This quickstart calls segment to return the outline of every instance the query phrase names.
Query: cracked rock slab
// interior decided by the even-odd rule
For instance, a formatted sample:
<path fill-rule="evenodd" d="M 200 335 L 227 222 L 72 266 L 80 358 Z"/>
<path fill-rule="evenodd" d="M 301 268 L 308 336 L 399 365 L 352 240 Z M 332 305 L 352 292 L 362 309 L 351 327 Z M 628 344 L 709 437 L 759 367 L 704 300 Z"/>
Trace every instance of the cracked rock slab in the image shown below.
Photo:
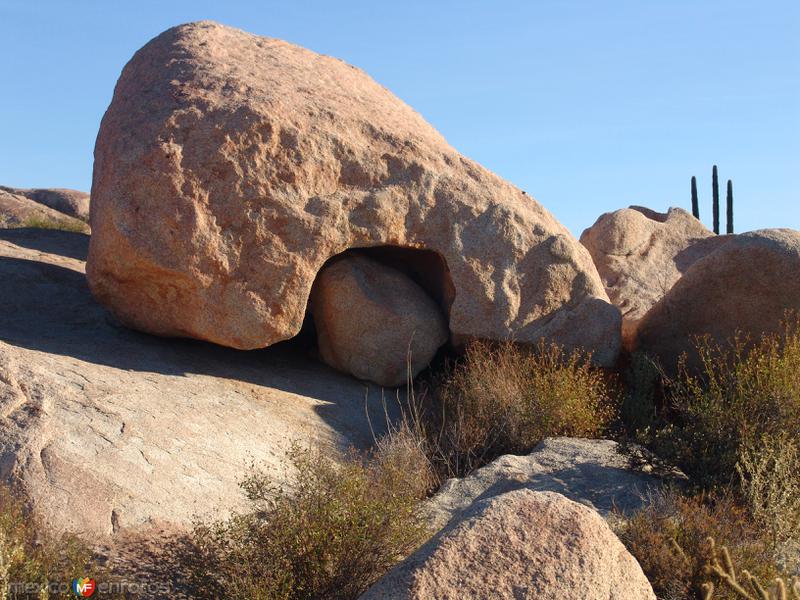
<path fill-rule="evenodd" d="M 123 328 L 90 296 L 84 273 L 88 236 L 54 230 L 0 230 L 0 397 L 0 476 L 26 494 L 45 521 L 57 530 L 74 532 L 97 539 L 155 526 L 187 527 L 194 517 L 219 518 L 241 505 L 243 497 L 237 485 L 253 462 L 281 481 L 284 475 L 284 454 L 293 441 L 332 449 L 369 445 L 373 440 L 365 410 L 370 407 L 379 434 L 383 411 L 378 392 L 309 358 L 302 347 L 283 344 L 263 351 L 243 352 L 194 341 L 156 338 Z"/>

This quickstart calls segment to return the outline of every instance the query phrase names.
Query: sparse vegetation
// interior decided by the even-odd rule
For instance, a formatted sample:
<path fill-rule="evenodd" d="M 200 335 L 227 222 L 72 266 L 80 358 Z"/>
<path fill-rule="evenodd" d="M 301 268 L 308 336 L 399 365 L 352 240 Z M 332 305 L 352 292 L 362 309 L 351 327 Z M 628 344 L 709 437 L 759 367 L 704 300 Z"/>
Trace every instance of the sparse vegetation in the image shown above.
<path fill-rule="evenodd" d="M 86 233 L 89 227 L 84 223 L 76 219 L 68 218 L 53 218 L 37 215 L 32 215 L 27 218 L 17 226 L 21 228 L 33 228 L 57 230 L 80 233 Z"/>
<path fill-rule="evenodd" d="M 747 511 L 730 496 L 685 496 L 676 490 L 669 490 L 651 495 L 646 507 L 629 518 L 620 517 L 614 521 L 617 534 L 629 550 L 637 559 L 659 598 L 665 600 L 687 600 L 702 597 L 703 586 L 709 579 L 707 566 L 713 555 L 707 541 L 710 536 L 726 546 L 737 563 L 761 580 L 770 580 L 776 576 L 777 572 L 768 540 L 751 520 Z M 714 598 L 718 600 L 732 599 L 737 597 L 731 590 L 718 590 Z"/>
<path fill-rule="evenodd" d="M 627 396 L 622 410 L 629 432 L 669 462 L 676 464 L 689 475 L 694 495 L 685 496 L 674 491 L 654 499 L 642 512 L 619 522 L 620 537 L 642 565 L 660 599 L 784 598 L 776 576 L 796 573 L 800 563 L 800 450 L 797 445 L 800 433 L 800 320 L 790 315 L 779 335 L 766 335 L 756 342 L 739 335 L 726 346 L 711 343 L 708 339 L 697 340 L 700 369 L 691 369 L 684 358 L 674 379 L 654 370 L 645 359 L 634 357 L 629 371 Z M 738 580 L 734 579 L 733 563 L 743 570 Z M 723 548 L 723 563 L 711 537 Z"/>
<path fill-rule="evenodd" d="M 706 542 L 710 556 L 706 565 L 706 574 L 716 578 L 722 585 L 725 590 L 733 593 L 735 597 L 744 600 L 790 600 L 790 595 L 793 600 L 800 600 L 800 581 L 795 576 L 787 586 L 786 579 L 779 577 L 775 578 L 770 584 L 764 584 L 755 576 L 747 570 L 741 570 L 738 574 L 727 547 L 723 545 L 718 552 L 715 538 L 709 537 Z M 701 586 L 703 600 L 711 600 L 718 597 L 713 581 L 708 581 Z"/>
<path fill-rule="evenodd" d="M 800 432 L 800 320 L 789 317 L 781 334 L 765 336 L 755 343 L 739 335 L 729 346 L 716 345 L 706 339 L 697 341 L 701 367 L 699 373 L 693 372 L 685 363 L 681 365 L 678 377 L 668 383 L 669 404 L 661 427 L 653 428 L 642 438 L 657 454 L 679 466 L 700 488 L 707 489 L 736 485 L 736 467 L 742 449 L 768 436 L 787 435 L 796 439 Z"/>
<path fill-rule="evenodd" d="M 223 582 L 229 597 L 269 599 L 354 599 L 397 561 L 415 549 L 427 536 L 425 525 L 415 511 L 417 502 L 427 490 L 426 473 L 421 471 L 415 444 L 402 432 L 396 432 L 367 457 L 352 453 L 336 463 L 315 450 L 296 447 L 288 454 L 289 466 L 294 473 L 289 486 L 276 486 L 269 477 L 256 470 L 242 484 L 252 509 L 223 522 L 197 525 L 189 544 L 182 548 L 180 559 L 188 573 L 186 584 L 192 598 L 217 598 Z"/>
<path fill-rule="evenodd" d="M 766 437 L 756 443 L 749 444 L 741 450 L 737 469 L 740 476 L 743 496 L 755 521 L 767 535 L 777 560 L 787 570 L 800 572 L 800 451 L 797 440 L 783 434 L 776 437 Z"/>

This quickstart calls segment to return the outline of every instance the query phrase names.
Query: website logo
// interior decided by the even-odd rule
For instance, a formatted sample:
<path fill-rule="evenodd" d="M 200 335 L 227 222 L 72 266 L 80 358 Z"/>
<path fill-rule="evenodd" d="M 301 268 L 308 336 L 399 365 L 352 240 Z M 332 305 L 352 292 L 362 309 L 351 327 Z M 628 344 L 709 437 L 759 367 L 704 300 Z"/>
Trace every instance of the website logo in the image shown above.
<path fill-rule="evenodd" d="M 77 597 L 89 597 L 93 595 L 96 589 L 95 580 L 88 577 L 78 578 L 72 580 L 72 590 Z"/>

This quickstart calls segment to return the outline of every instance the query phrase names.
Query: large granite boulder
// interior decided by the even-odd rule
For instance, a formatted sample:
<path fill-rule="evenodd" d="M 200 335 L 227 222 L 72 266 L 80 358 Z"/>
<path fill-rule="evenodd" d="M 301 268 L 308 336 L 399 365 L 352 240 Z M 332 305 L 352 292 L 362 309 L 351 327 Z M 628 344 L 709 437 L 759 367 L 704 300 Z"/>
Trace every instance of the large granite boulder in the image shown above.
<path fill-rule="evenodd" d="M 332 263 L 323 267 L 312 289 L 310 307 L 317 333 L 319 354 L 326 363 L 340 370 L 384 386 L 397 386 L 406 382 L 410 374 L 415 376 L 427 366 L 437 351 L 448 339 L 447 325 L 439 306 L 418 284 L 401 272 L 363 255 L 349 253 L 333 259 Z"/>
<path fill-rule="evenodd" d="M 610 304 L 589 253 L 537 201 L 453 149 L 422 117 L 358 68 L 279 40 L 263 38 L 209 21 L 173 27 L 145 45 L 124 68 L 97 137 L 91 207 L 92 236 L 87 272 L 93 294 L 127 324 L 158 335 L 194 337 L 241 349 L 261 348 L 296 335 L 301 327 L 313 282 L 326 260 L 351 248 L 383 246 L 427 250 L 443 264 L 436 294 L 456 342 L 472 338 L 511 338 L 530 343 L 544 336 L 571 347 L 586 347 L 600 364 L 612 364 L 620 348 L 620 312 Z"/>
<path fill-rule="evenodd" d="M 763 334 L 779 332 L 787 311 L 800 312 L 800 231 L 788 229 L 765 229 L 727 237 L 726 241 L 710 254 L 692 264 L 664 297 L 643 316 L 637 327 L 634 348 L 659 357 L 667 369 L 673 369 L 681 353 L 688 352 L 690 363 L 695 363 L 697 358 L 693 351 L 695 337 L 708 335 L 719 344 L 731 339 L 738 331 L 757 338 Z"/>
<path fill-rule="evenodd" d="M 659 213 L 643 207 L 631 207 L 604 214 L 581 235 L 580 241 L 589 250 L 611 301 L 622 310 L 623 341 L 628 347 L 632 341 L 638 320 L 665 294 L 694 262 L 705 256 L 727 240 L 727 236 L 716 236 L 689 213 L 679 208 L 670 208 L 667 213 Z"/>
<path fill-rule="evenodd" d="M 598 513 L 559 494 L 521 489 L 480 500 L 456 522 L 435 536 L 415 553 L 397 566 L 361 596 L 359 600 L 483 600 L 488 599 L 655 600 L 655 595 L 641 568 Z"/>
<path fill-rule="evenodd" d="M 33 201 L 74 218 L 88 222 L 89 216 L 90 197 L 88 193 L 64 188 L 39 188 L 25 189 L 0 186 L 0 190 L 26 197 Z"/>

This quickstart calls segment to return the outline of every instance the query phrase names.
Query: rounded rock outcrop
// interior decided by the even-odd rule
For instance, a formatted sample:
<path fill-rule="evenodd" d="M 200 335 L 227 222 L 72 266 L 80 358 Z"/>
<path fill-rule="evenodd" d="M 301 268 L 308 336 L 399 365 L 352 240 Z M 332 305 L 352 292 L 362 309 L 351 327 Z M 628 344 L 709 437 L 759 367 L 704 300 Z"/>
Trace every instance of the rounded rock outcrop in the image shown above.
<path fill-rule="evenodd" d="M 310 292 L 318 272 L 328 259 L 349 249 L 377 246 L 422 249 L 438 253 L 447 265 L 455 293 L 447 310 L 449 328 L 456 341 L 477 338 L 534 342 L 544 336 L 571 347 L 591 349 L 598 364 L 612 364 L 620 349 L 620 312 L 610 304 L 587 250 L 533 198 L 454 150 L 422 117 L 364 73 L 341 61 L 278 40 L 259 37 L 210 21 L 173 27 L 146 44 L 123 69 L 96 141 L 91 210 L 92 231 L 87 273 L 93 295 L 128 325 L 157 335 L 194 337 L 241 349 L 260 348 L 297 335 L 302 325 Z"/>
<path fill-rule="evenodd" d="M 604 519 L 596 512 L 557 493 L 519 489 L 481 500 L 459 517 L 458 521 L 442 531 L 376 583 L 358 600 L 482 600 L 486 598 L 510 599 L 619 600 L 655 600 L 655 595 L 639 564 L 614 534 Z"/>
<path fill-rule="evenodd" d="M 638 321 L 675 283 L 692 264 L 712 251 L 727 240 L 727 236 L 716 236 L 689 213 L 679 208 L 670 208 L 667 213 L 661 213 L 642 207 L 631 207 L 604 214 L 581 235 L 580 241 L 590 252 L 611 301 L 621 309 L 623 342 L 628 348 L 632 343 Z"/>

